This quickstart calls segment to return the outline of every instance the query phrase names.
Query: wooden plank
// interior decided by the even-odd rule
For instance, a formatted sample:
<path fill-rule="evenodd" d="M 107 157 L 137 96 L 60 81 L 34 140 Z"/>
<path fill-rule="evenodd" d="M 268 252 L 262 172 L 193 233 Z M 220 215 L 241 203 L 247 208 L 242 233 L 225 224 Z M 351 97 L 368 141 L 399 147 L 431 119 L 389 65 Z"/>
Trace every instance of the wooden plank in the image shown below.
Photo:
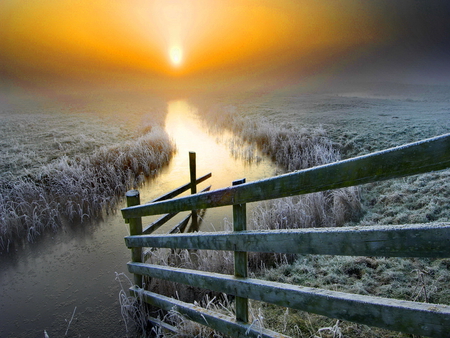
<path fill-rule="evenodd" d="M 130 272 L 173 281 L 211 290 L 262 301 L 343 320 L 384 328 L 390 330 L 433 337 L 446 337 L 450 331 L 450 306 L 436 304 L 422 303 L 362 295 L 358 295 L 307 287 L 298 286 L 247 278 L 242 279 L 234 276 L 184 269 L 176 267 L 171 267 L 129 262 L 128 267 Z"/>
<path fill-rule="evenodd" d="M 142 218 L 134 218 L 129 220 L 130 235 L 142 235 Z M 127 206 L 134 206 L 140 204 L 140 194 L 138 190 L 131 190 L 126 193 L 126 198 Z M 142 262 L 142 248 L 137 247 L 131 249 L 131 257 L 133 262 Z M 136 286 L 142 287 L 142 276 L 138 274 L 134 274 L 134 282 Z"/>
<path fill-rule="evenodd" d="M 171 199 L 190 189 L 191 187 L 191 183 L 188 183 L 171 191 L 147 203 L 152 203 L 169 199 Z M 212 173 L 209 173 L 201 177 L 196 180 L 196 184 L 199 184 L 211 177 L 212 177 Z"/>
<path fill-rule="evenodd" d="M 125 238 L 126 246 L 131 247 L 160 247 L 186 249 L 197 249 L 260 252 L 268 252 L 302 254 L 342 255 L 353 256 L 380 256 L 403 257 L 428 257 L 443 258 L 450 257 L 450 223 L 394 225 L 353 227 L 296 229 L 272 231 L 243 231 L 238 234 L 231 232 L 181 234 L 174 235 L 130 236 Z"/>
<path fill-rule="evenodd" d="M 159 326 L 164 329 L 171 332 L 179 334 L 179 330 L 175 327 L 169 324 L 168 324 L 161 320 L 157 318 L 152 317 L 148 317 L 148 321 L 152 324 L 158 326 Z M 135 294 L 134 292 L 133 295 Z"/>
<path fill-rule="evenodd" d="M 178 214 L 179 213 L 172 213 L 164 215 L 157 220 L 146 227 L 142 232 L 144 234 L 151 234 L 172 218 Z M 189 219 L 190 215 L 182 221 L 174 228 L 172 230 L 174 231 L 175 228 L 181 225 L 184 220 Z M 211 187 L 211 185 L 202 190 L 202 192 L 209 191 Z M 173 232 L 168 232 L 171 233 Z"/>
<path fill-rule="evenodd" d="M 234 275 L 237 277 L 247 278 L 248 274 L 248 254 L 244 249 L 239 251 L 234 251 Z M 233 228 L 234 232 L 238 232 L 245 231 L 247 222 L 246 217 L 246 204 L 238 204 L 233 206 Z M 248 314 L 248 299 L 242 297 L 236 296 L 235 302 L 236 314 L 236 320 L 244 322 L 248 322 L 249 319 Z M 235 186 L 245 183 L 245 179 L 233 181 L 232 185 Z"/>
<path fill-rule="evenodd" d="M 190 174 L 191 190 L 191 194 L 196 194 L 197 192 L 197 185 L 195 184 L 196 180 L 196 153 L 194 152 L 189 152 L 189 168 Z M 198 229 L 198 218 L 197 211 L 198 210 L 194 209 L 191 212 L 191 220 L 192 226 L 194 229 Z"/>
<path fill-rule="evenodd" d="M 190 218 L 191 218 L 191 214 L 190 214 L 187 216 L 180 222 L 167 233 L 172 234 L 179 232 L 179 233 L 183 233 L 188 223 Z"/>
<path fill-rule="evenodd" d="M 450 168 L 450 133 L 441 136 L 378 152 L 330 164 L 307 169 L 262 180 L 200 194 L 134 207 L 129 207 L 122 209 L 122 214 L 125 219 L 150 215 L 239 204 L 328 190 L 396 178 L 438 170 Z"/>
<path fill-rule="evenodd" d="M 196 153 L 194 152 L 189 152 L 189 160 L 190 178 L 190 182 L 191 194 L 195 194 L 197 193 L 197 189 L 196 184 L 194 184 L 196 181 Z"/>
<path fill-rule="evenodd" d="M 178 214 L 179 213 L 170 213 L 161 217 L 157 220 L 149 225 L 144 229 L 142 233 L 145 234 L 150 234 L 155 231 L 172 218 Z"/>
<path fill-rule="evenodd" d="M 241 323 L 237 322 L 231 317 L 225 315 L 202 307 L 187 303 L 168 297 L 140 289 L 136 288 L 129 288 L 132 296 L 139 297 L 149 304 L 163 309 L 169 311 L 173 310 L 181 314 L 188 319 L 210 327 L 232 337 L 240 337 L 244 338 L 251 337 L 262 337 L 266 338 L 273 337 L 277 337 L 281 338 L 286 336 L 267 329 L 261 328 L 256 324 Z"/>

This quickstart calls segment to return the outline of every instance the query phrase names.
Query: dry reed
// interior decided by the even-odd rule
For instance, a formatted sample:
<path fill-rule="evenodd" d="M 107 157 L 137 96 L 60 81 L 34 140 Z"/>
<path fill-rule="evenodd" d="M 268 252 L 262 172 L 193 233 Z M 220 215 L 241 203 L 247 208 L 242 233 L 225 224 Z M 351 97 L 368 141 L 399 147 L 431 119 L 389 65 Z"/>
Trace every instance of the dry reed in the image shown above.
<path fill-rule="evenodd" d="M 320 127 L 310 129 L 302 128 L 295 128 L 289 125 L 277 126 L 262 118 L 258 119 L 245 117 L 242 113 L 238 114 L 232 107 L 215 107 L 204 112 L 206 122 L 212 132 L 228 129 L 232 131 L 236 140 L 233 144 L 234 152 L 237 144 L 248 154 L 248 143 L 254 145 L 264 154 L 268 156 L 286 172 L 308 168 L 338 161 L 340 160 L 340 153 L 327 136 L 325 130 Z M 347 188 L 266 202 L 259 206 L 252 218 L 253 228 L 274 229 L 291 227 L 296 228 L 341 226 L 348 222 L 355 221 L 361 214 L 359 187 Z"/>
<path fill-rule="evenodd" d="M 63 157 L 43 167 L 39 173 L 20 178 L 3 176 L 0 180 L 0 250 L 8 250 L 11 244 L 25 238 L 29 241 L 33 241 L 47 229 L 56 229 L 62 225 L 65 220 L 83 222 L 88 219 L 101 217 L 104 212 L 109 213 L 114 212 L 115 207 L 128 189 L 136 187 L 143 183 L 146 177 L 154 175 L 158 169 L 168 163 L 174 151 L 174 147 L 164 130 L 158 127 L 154 127 L 146 134 L 141 136 L 136 140 L 129 141 L 115 146 L 102 147 L 94 151 L 90 156 L 73 158 Z"/>

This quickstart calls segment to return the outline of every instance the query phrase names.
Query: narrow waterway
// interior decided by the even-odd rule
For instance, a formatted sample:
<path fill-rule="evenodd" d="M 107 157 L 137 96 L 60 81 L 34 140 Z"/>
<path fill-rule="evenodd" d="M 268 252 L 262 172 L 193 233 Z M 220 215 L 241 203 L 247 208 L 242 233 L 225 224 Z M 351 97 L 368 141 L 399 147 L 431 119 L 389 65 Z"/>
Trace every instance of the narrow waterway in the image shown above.
<path fill-rule="evenodd" d="M 211 172 L 213 176 L 198 186 L 198 191 L 210 185 L 212 190 L 231 186 L 233 181 L 244 178 L 249 182 L 274 175 L 278 168 L 261 154 L 255 151 L 254 158 L 259 159 L 253 161 L 245 160 L 239 157 L 237 158 L 231 155 L 229 143 L 233 136 L 229 133 L 212 134 L 205 130 L 198 115 L 197 109 L 184 100 L 168 102 L 168 114 L 166 120 L 166 130 L 177 145 L 177 152 L 171 161 L 168 167 L 164 168 L 156 180 L 141 190 L 141 202 L 148 201 L 184 184 L 188 183 L 190 179 L 189 172 L 189 152 L 196 152 L 197 178 Z M 200 231 L 218 231 L 223 229 L 224 218 L 230 220 L 232 207 L 208 209 L 202 222 Z M 157 232 L 167 232 L 173 224 L 172 222 L 166 226 L 164 226 Z M 251 204 L 247 211 L 251 213 Z M 180 215 L 180 219 L 184 217 Z"/>
<path fill-rule="evenodd" d="M 50 337 L 118 337 L 133 336 L 132 332 L 127 332 L 121 316 L 119 301 L 120 286 L 116 279 L 116 273 L 125 272 L 130 253 L 124 244 L 123 237 L 129 233 L 119 211 L 116 215 L 107 216 L 103 221 L 88 224 L 68 226 L 63 230 L 42 236 L 37 243 L 26 245 L 18 251 L 0 256 L 0 337 L 44 337 L 44 329 Z M 196 152 L 197 162 L 197 177 L 212 171 L 213 176 L 201 185 L 212 185 L 212 189 L 229 186 L 233 180 L 245 178 L 249 181 L 271 176 L 275 173 L 276 167 L 268 160 L 262 157 L 261 161 L 252 163 L 232 157 L 225 142 L 216 142 L 225 135 L 210 135 L 202 126 L 197 115 L 196 109 L 185 101 L 170 101 L 168 105 L 166 128 L 177 145 L 177 153 L 166 168 L 160 174 L 141 189 L 141 201 L 148 201 L 189 181 L 189 151 Z M 200 231 L 212 231 L 222 229 L 224 218 L 231 219 L 231 208 L 225 207 L 206 212 Z M 161 228 L 160 232 L 166 231 L 172 224 Z"/>

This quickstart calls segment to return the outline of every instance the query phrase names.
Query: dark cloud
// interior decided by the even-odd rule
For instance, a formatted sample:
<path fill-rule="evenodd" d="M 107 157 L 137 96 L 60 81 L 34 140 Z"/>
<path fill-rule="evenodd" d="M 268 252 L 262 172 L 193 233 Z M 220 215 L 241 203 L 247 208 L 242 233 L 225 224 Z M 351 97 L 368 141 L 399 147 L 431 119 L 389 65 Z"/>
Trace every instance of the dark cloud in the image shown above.
<path fill-rule="evenodd" d="M 393 41 L 393 46 L 406 51 L 413 50 L 417 51 L 419 54 L 430 53 L 448 52 L 450 48 L 450 2 L 441 0 L 437 1 L 409 1 L 401 0 L 399 1 L 379 1 L 378 5 L 391 27 L 391 33 L 396 37 Z"/>
<path fill-rule="evenodd" d="M 450 84 L 450 1 L 434 0 L 427 1 L 407 0 L 378 0 L 372 2 L 371 10 L 378 20 L 377 25 L 385 29 L 383 43 L 371 49 L 362 50 L 347 66 L 342 76 L 371 80 L 406 82 L 423 83 L 441 83 Z"/>

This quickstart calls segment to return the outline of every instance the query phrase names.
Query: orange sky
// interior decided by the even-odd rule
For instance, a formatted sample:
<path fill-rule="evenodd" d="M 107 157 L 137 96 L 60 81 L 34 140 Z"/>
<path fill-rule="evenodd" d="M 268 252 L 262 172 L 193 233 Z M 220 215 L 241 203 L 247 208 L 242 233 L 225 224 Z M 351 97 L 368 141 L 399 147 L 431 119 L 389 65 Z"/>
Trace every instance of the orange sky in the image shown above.
<path fill-rule="evenodd" d="M 345 67 L 351 62 L 399 39 L 404 33 L 395 26 L 395 14 L 378 5 L 378 1 L 338 0 L 118 0 L 6 0 L 0 3 L 0 21 L 2 25 L 0 32 L 0 73 L 3 77 L 25 82 L 48 81 L 52 79 L 83 80 L 120 79 L 126 76 L 142 77 L 150 79 L 179 80 L 238 76 L 242 77 L 267 73 L 308 74 L 323 70 L 331 71 Z M 176 48 L 180 59 L 176 66 L 170 59 L 170 48 Z"/>

